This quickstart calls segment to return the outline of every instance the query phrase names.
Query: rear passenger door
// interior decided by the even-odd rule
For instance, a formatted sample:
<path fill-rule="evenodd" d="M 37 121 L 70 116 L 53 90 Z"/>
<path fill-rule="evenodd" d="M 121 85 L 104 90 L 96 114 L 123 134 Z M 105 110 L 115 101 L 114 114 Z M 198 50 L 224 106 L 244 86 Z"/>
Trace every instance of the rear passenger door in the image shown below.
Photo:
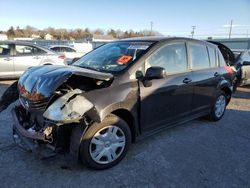
<path fill-rule="evenodd" d="M 217 53 L 216 48 L 202 44 L 198 43 L 189 42 L 188 45 L 188 49 L 190 57 L 191 67 L 193 75 L 194 93 L 194 95 L 192 105 L 193 113 L 197 114 L 198 113 L 210 109 L 210 108 L 214 101 L 215 92 L 217 91 L 217 86 L 218 82 L 220 79 L 220 73 L 218 67 Z"/>
<path fill-rule="evenodd" d="M 142 82 L 140 82 L 141 115 L 141 121 L 142 129 L 145 130 L 156 129 L 162 126 L 166 126 L 167 124 L 179 121 L 190 114 L 191 110 L 192 97 L 193 93 L 192 79 L 192 75 L 189 70 L 187 57 L 186 46 L 185 42 L 174 42 L 165 45 L 156 51 L 146 59 L 145 64 L 145 71 L 150 67 L 156 66 L 165 68 L 167 76 L 161 79 L 155 79 L 151 80 L 152 85 L 146 88 Z"/>
<path fill-rule="evenodd" d="M 0 78 L 12 78 L 14 75 L 14 67 L 13 62 L 12 49 L 12 45 L 10 44 L 0 43 Z"/>

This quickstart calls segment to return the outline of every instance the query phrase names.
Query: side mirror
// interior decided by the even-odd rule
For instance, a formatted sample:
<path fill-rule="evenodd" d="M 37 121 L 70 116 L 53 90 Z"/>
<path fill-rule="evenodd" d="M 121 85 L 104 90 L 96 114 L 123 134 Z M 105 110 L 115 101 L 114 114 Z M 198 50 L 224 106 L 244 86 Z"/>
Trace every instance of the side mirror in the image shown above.
<path fill-rule="evenodd" d="M 166 72 L 165 68 L 161 67 L 151 67 L 147 69 L 145 76 L 145 80 L 160 79 L 164 78 L 166 76 Z"/>
<path fill-rule="evenodd" d="M 243 61 L 243 66 L 250 66 L 250 61 Z"/>

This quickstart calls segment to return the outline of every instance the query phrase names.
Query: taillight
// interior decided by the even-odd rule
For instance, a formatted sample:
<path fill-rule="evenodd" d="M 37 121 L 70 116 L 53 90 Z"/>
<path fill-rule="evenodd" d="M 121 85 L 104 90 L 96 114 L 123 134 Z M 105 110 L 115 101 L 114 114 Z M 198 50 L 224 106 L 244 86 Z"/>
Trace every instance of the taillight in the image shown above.
<path fill-rule="evenodd" d="M 224 69 L 228 72 L 226 73 L 233 74 L 234 74 L 234 70 L 229 66 L 225 66 Z"/>
<path fill-rule="evenodd" d="M 62 55 L 57 57 L 60 59 L 63 59 L 64 61 L 65 57 L 66 56 Z"/>

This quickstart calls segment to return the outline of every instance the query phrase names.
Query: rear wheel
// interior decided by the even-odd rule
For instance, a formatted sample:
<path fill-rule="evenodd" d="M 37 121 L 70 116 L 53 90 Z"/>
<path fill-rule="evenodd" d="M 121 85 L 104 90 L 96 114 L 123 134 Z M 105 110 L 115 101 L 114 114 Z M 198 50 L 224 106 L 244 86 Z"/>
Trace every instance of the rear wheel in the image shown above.
<path fill-rule="evenodd" d="M 123 159 L 127 152 L 131 141 L 131 134 L 128 124 L 120 118 L 114 115 L 110 115 L 101 123 L 95 123 L 91 125 L 84 135 L 80 145 L 80 149 L 79 153 L 81 161 L 85 163 L 87 167 L 95 169 L 104 169 L 109 168 L 119 163 Z"/>
<path fill-rule="evenodd" d="M 217 97 L 212 108 L 211 109 L 210 116 L 209 114 L 209 119 L 212 121 L 216 121 L 220 120 L 223 116 L 225 112 L 227 103 L 227 97 L 224 92 L 221 92 Z"/>

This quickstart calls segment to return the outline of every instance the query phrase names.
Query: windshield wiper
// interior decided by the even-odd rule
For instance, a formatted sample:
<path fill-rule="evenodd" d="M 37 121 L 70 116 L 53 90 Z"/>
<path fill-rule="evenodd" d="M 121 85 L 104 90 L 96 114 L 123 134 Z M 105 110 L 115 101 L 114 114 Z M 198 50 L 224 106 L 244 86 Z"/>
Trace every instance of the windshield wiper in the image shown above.
<path fill-rule="evenodd" d="M 100 72 L 100 69 L 95 68 L 86 66 L 74 65 L 75 66 L 82 68 L 83 68 L 96 71 Z"/>

